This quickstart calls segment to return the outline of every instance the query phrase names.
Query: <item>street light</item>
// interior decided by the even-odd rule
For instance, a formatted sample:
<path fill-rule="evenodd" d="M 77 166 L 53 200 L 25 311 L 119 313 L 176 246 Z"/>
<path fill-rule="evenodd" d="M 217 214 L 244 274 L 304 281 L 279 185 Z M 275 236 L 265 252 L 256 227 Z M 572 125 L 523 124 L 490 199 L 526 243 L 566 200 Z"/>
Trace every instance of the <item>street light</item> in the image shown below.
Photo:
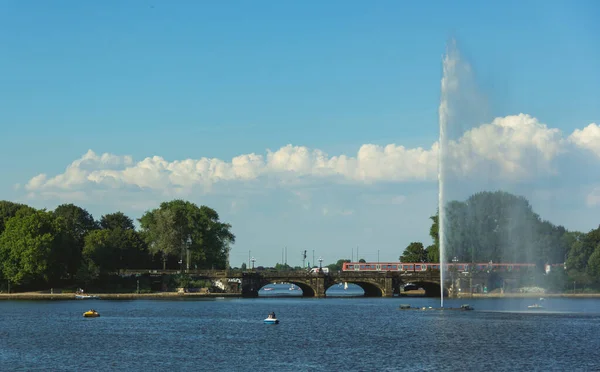
<path fill-rule="evenodd" d="M 186 243 L 186 251 L 187 255 L 186 256 L 186 263 L 187 271 L 191 270 L 190 269 L 190 249 L 192 242 L 191 236 L 188 236 Z"/>
<path fill-rule="evenodd" d="M 321 273 L 322 271 L 322 261 L 323 261 L 321 257 L 319 257 L 319 269 Z"/>
<path fill-rule="evenodd" d="M 457 267 L 456 265 L 459 260 L 458 259 L 455 255 L 452 261 L 454 265 L 453 264 L 452 277 L 452 288 L 453 296 L 457 295 L 456 294 L 455 277 L 455 273 L 457 269 Z"/>
<path fill-rule="evenodd" d="M 251 258 L 252 266 L 252 270 L 254 270 L 255 258 L 253 257 Z"/>

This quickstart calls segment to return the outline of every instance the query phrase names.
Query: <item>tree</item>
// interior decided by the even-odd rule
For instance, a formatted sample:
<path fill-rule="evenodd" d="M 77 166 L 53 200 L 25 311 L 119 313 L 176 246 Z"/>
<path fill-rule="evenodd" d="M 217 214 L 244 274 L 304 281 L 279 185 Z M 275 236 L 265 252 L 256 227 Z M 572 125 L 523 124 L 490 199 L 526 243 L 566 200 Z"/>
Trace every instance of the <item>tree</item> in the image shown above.
<path fill-rule="evenodd" d="M 116 269 L 114 253 L 114 248 L 110 241 L 110 230 L 101 229 L 90 232 L 85 238 L 85 242 L 82 257 L 82 263 L 81 267 L 83 271 L 77 273 L 78 275 L 94 279 L 101 275 L 115 270 Z M 84 275 L 87 271 L 88 275 Z"/>
<path fill-rule="evenodd" d="M 222 269 L 228 267 L 228 259 L 231 245 L 235 243 L 235 236 L 231 231 L 232 226 L 226 223 L 220 222 L 218 213 L 212 208 L 205 206 L 200 206 L 200 222 L 195 227 L 200 230 L 200 235 L 202 238 L 202 250 L 204 254 L 204 262 L 199 259 L 199 266 L 212 267 Z"/>
<path fill-rule="evenodd" d="M 598 244 L 592 254 L 591 254 L 587 264 L 587 270 L 589 274 L 590 275 L 596 278 L 596 280 L 600 282 L 600 244 Z"/>
<path fill-rule="evenodd" d="M 67 258 L 61 248 L 63 243 L 62 238 L 64 222 L 54 217 L 52 213 L 43 210 L 21 216 L 16 216 L 7 220 L 4 232 L 0 236 L 0 261 L 4 277 L 17 284 L 48 283 L 56 283 L 64 273 L 62 264 Z"/>
<path fill-rule="evenodd" d="M 133 230 L 135 229 L 134 225 L 133 220 L 121 212 L 114 213 L 108 214 L 102 216 L 100 220 L 100 228 L 105 229 L 114 230 L 119 228 L 125 230 Z"/>
<path fill-rule="evenodd" d="M 159 208 L 145 213 L 139 221 L 144 238 L 148 244 L 151 252 L 161 254 L 163 258 L 163 267 L 165 267 L 168 256 L 179 256 L 181 262 L 187 261 L 186 257 L 189 249 L 190 259 L 199 267 L 212 268 L 226 268 L 230 247 L 235 241 L 235 237 L 231 231 L 231 225 L 221 222 L 216 211 L 206 206 L 199 207 L 192 203 L 180 199 L 162 203 Z"/>
<path fill-rule="evenodd" d="M 429 217 L 432 221 L 432 226 L 431 226 L 429 234 L 433 240 L 433 244 L 427 247 L 426 250 L 427 262 L 440 262 L 439 245 L 439 214 Z"/>
<path fill-rule="evenodd" d="M 107 240 L 115 262 L 113 269 L 117 270 L 147 267 L 148 261 L 148 252 L 147 247 L 141 235 L 135 229 L 132 219 L 121 212 L 117 212 L 101 216 L 100 224 L 102 229 L 108 231 L 108 235 Z"/>
<path fill-rule="evenodd" d="M 422 243 L 418 242 L 411 242 L 407 247 L 399 258 L 401 262 L 427 262 L 427 254 Z"/>
<path fill-rule="evenodd" d="M 504 192 L 498 191 L 476 193 L 463 202 L 451 201 L 444 206 L 446 214 L 445 227 L 446 260 L 456 257 L 462 262 L 520 262 L 537 263 L 541 266 L 547 262 L 560 262 L 569 248 L 563 238 L 567 232 L 562 226 L 555 226 L 546 221 L 542 221 L 525 198 Z M 434 258 L 436 245 L 439 249 L 438 218 L 434 215 L 430 233 L 435 243 L 428 253 Z"/>
<path fill-rule="evenodd" d="M 97 229 L 98 225 L 90 213 L 86 210 L 73 204 L 62 204 L 57 207 L 53 213 L 55 217 L 59 217 L 63 224 L 64 238 L 61 248 L 65 259 L 62 263 L 64 266 L 64 271 L 70 277 L 74 276 L 77 271 L 81 258 L 81 253 L 83 249 L 85 236 L 90 232 Z"/>
<path fill-rule="evenodd" d="M 344 263 L 348 263 L 352 261 L 349 259 L 340 259 L 334 264 L 327 265 L 327 268 L 329 268 L 330 272 L 341 271 Z"/>
<path fill-rule="evenodd" d="M 7 220 L 11 218 L 16 216 L 19 212 L 28 214 L 33 212 L 36 210 L 24 204 L 14 203 L 9 201 L 1 200 L 0 203 L 0 235 L 4 231 Z"/>
<path fill-rule="evenodd" d="M 143 231 L 143 235 L 151 253 L 161 255 L 163 262 L 163 269 L 166 269 L 166 263 L 169 255 L 176 253 L 181 249 L 183 240 L 181 232 L 178 229 L 175 213 L 171 210 L 167 209 L 158 209 L 144 215 L 140 220 Z"/>

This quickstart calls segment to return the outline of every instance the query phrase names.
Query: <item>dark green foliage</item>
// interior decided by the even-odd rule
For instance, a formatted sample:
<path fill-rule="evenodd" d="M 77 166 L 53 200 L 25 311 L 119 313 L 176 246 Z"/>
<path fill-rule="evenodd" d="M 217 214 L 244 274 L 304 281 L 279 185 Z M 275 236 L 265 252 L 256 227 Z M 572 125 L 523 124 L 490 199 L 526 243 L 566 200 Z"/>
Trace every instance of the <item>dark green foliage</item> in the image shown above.
<path fill-rule="evenodd" d="M 422 243 L 418 242 L 413 242 L 409 244 L 400 258 L 399 258 L 401 262 L 409 262 L 413 263 L 418 262 L 427 262 L 427 253 Z"/>
<path fill-rule="evenodd" d="M 136 230 L 132 219 L 120 212 L 104 215 L 98 222 L 84 209 L 72 204 L 59 205 L 54 211 L 37 210 L 21 204 L 0 200 L 0 277 L 23 289 L 45 288 L 57 285 L 79 286 L 117 290 L 130 282 L 116 278 L 115 274 L 124 270 L 156 268 L 154 258 L 158 252 L 164 265 L 168 264 L 170 268 L 180 268 L 179 259 L 185 258 L 188 247 L 193 264 L 190 268 L 226 268 L 230 246 L 235 242 L 235 237 L 231 232 L 231 225 L 221 222 L 216 211 L 206 206 L 199 206 L 179 199 L 161 204 L 159 208 L 146 213 L 140 220 L 142 227 L 141 231 Z"/>

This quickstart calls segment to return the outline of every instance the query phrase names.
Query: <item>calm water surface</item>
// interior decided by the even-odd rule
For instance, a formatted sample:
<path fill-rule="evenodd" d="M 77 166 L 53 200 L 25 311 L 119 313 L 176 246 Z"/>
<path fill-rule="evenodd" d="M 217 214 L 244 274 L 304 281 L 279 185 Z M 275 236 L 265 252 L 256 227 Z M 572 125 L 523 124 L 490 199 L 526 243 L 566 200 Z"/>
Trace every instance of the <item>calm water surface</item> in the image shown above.
<path fill-rule="evenodd" d="M 95 301 L 0 301 L 0 371 L 34 370 L 71 371 L 189 371 L 194 370 L 209 371 L 300 371 L 322 369 L 353 371 L 443 370 L 510 371 L 600 371 L 600 301 L 592 299 L 546 299 L 543 311 L 527 311 L 532 300 L 472 300 L 468 302 L 477 309 L 471 312 L 437 311 L 399 311 L 398 306 L 403 303 L 419 306 L 439 306 L 439 300 L 420 298 L 395 298 L 391 299 L 343 298 L 311 299 L 274 297 L 250 299 Z M 282 322 L 278 325 L 265 325 L 262 321 L 270 311 L 275 311 Z M 99 311 L 102 317 L 93 319 L 82 318 L 82 313 L 91 307 Z M 462 302 L 451 301 L 446 301 L 446 307 L 458 307 Z"/>

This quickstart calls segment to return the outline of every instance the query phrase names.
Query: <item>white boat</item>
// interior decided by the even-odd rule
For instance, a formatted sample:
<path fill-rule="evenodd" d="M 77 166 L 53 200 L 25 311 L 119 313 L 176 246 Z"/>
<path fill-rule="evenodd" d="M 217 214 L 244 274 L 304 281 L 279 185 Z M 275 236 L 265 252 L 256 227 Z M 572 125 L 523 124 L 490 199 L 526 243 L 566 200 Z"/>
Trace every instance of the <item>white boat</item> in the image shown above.
<path fill-rule="evenodd" d="M 264 318 L 264 323 L 269 324 L 279 324 L 279 320 L 275 318 L 266 318 L 265 320 Z"/>
<path fill-rule="evenodd" d="M 271 291 L 275 289 L 272 287 L 267 287 L 262 289 L 265 291 Z"/>
<path fill-rule="evenodd" d="M 99 299 L 99 296 L 95 295 L 83 295 L 79 294 L 74 296 L 76 297 L 74 298 L 79 299 Z"/>
<path fill-rule="evenodd" d="M 538 304 L 536 304 L 528 306 L 528 309 L 543 309 L 544 307 Z"/>

